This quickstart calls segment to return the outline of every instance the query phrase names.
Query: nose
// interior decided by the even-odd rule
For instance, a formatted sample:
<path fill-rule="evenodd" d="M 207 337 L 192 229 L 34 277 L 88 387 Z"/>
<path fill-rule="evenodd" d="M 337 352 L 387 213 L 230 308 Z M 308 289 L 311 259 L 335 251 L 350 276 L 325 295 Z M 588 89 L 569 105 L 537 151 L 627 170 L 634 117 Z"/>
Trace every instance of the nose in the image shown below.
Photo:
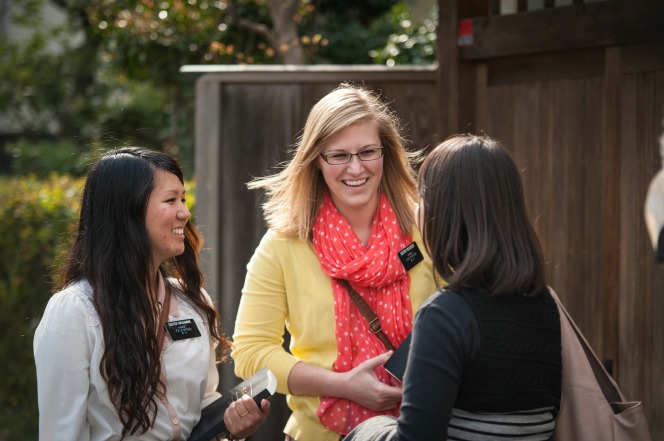
<path fill-rule="evenodd" d="M 189 210 L 185 203 L 182 203 L 181 207 L 180 208 L 177 213 L 177 217 L 180 219 L 184 220 L 188 220 L 189 219 L 191 215 Z"/>
<path fill-rule="evenodd" d="M 351 156 L 351 161 L 347 164 L 348 169 L 353 170 L 361 170 L 364 166 L 363 162 L 358 158 L 360 157 L 356 154 Z"/>

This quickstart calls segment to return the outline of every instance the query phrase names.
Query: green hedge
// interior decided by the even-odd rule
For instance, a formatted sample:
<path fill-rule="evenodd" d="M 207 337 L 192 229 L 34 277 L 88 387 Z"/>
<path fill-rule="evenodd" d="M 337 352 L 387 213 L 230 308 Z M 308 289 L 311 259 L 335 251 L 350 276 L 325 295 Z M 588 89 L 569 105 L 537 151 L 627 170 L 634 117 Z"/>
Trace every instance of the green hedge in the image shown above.
<path fill-rule="evenodd" d="M 39 178 L 45 179 L 53 173 L 62 174 L 70 174 L 76 176 L 81 176 L 85 174 L 89 163 L 92 162 L 96 153 L 67 140 L 58 140 L 21 138 L 15 141 L 7 143 L 4 148 L 5 153 L 12 158 L 11 167 L 14 175 L 35 175 Z"/>
<path fill-rule="evenodd" d="M 3 231 L 0 235 L 0 330 L 0 352 L 3 363 L 3 373 L 0 377 L 0 441 L 29 441 L 38 439 L 38 416 L 35 369 L 32 348 L 33 336 L 49 297 L 55 287 L 56 279 L 54 275 L 68 247 L 78 214 L 78 210 L 84 179 L 54 174 L 45 179 L 38 179 L 33 175 L 20 178 L 0 177 L 0 223 Z M 193 212 L 195 189 L 193 184 L 186 183 L 188 203 Z"/>
<path fill-rule="evenodd" d="M 11 441 L 38 439 L 38 419 L 35 372 L 32 345 L 33 335 L 53 286 L 54 280 L 51 275 L 57 263 L 56 258 L 67 241 L 68 232 L 74 227 L 77 210 L 77 203 L 82 181 L 68 177 L 55 175 L 45 180 L 39 180 L 34 177 L 0 179 L 0 223 L 4 232 L 0 236 L 0 327 L 0 351 L 4 360 L 4 371 L 0 379 L 0 439 Z"/>

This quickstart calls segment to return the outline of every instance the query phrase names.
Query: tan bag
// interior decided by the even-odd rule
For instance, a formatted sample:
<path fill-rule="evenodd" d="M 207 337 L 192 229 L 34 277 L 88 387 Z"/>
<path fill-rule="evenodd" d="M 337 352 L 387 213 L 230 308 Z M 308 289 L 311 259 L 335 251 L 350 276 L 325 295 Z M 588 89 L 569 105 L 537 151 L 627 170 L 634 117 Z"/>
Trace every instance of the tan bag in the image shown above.
<path fill-rule="evenodd" d="M 604 368 L 576 325 L 563 306 L 554 291 L 550 289 L 551 294 L 557 303 L 560 314 L 562 354 L 562 390 L 560 411 L 556 419 L 556 425 L 552 441 L 651 441 L 642 403 L 638 401 L 627 402 L 615 382 Z"/>

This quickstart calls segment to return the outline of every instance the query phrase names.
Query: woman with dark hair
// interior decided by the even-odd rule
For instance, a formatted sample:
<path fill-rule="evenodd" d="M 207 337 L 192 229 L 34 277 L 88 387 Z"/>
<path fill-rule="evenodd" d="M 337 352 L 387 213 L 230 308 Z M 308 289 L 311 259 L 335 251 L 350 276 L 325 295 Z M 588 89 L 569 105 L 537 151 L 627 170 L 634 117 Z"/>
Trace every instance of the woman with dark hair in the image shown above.
<path fill-rule="evenodd" d="M 77 232 L 64 268 L 60 289 L 49 301 L 34 338 L 34 349 L 37 372 L 41 440 L 178 440 L 187 438 L 200 417 L 201 409 L 219 396 L 215 346 L 222 359 L 230 345 L 220 330 L 218 313 L 203 287 L 203 278 L 198 265 L 198 253 L 204 241 L 190 220 L 181 169 L 174 159 L 162 153 L 141 148 L 127 147 L 108 152 L 90 171 L 85 184 Z M 251 398 L 233 402 L 224 416 L 228 430 L 237 437 L 250 436 L 266 418 L 270 403 L 266 399 L 259 408 Z"/>
<path fill-rule="evenodd" d="M 428 300 L 416 315 L 404 381 L 404 396 L 399 419 L 379 417 L 367 421 L 348 435 L 347 440 L 490 440 L 498 439 L 547 440 L 552 435 L 560 402 L 562 370 L 560 320 L 556 304 L 547 289 L 541 248 L 537 237 L 528 219 L 519 171 L 509 153 L 495 141 L 487 137 L 465 135 L 452 137 L 435 148 L 423 162 L 418 183 L 420 198 L 418 222 L 435 269 L 449 284 Z"/>

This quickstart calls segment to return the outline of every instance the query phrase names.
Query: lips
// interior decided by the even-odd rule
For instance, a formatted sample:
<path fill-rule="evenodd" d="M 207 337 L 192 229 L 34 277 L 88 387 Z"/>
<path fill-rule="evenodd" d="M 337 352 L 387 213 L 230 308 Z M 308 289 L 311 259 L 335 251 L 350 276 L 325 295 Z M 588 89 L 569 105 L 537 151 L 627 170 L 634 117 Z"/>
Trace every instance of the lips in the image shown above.
<path fill-rule="evenodd" d="M 353 180 L 349 180 L 341 181 L 346 185 L 351 187 L 355 187 L 360 186 L 364 184 L 368 181 L 368 178 L 363 178 L 365 179 Z"/>

